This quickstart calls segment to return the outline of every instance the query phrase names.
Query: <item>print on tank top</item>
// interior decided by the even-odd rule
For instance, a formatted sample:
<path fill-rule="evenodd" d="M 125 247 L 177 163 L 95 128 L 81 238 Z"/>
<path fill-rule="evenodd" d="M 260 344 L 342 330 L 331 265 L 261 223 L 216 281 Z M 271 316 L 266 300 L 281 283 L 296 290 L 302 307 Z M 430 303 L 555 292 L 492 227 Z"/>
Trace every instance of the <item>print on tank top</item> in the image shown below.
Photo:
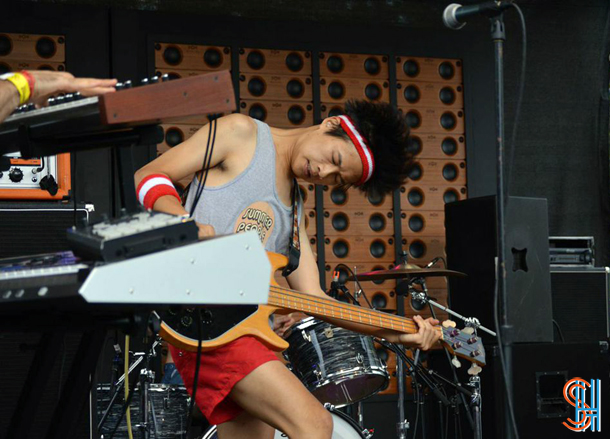
<path fill-rule="evenodd" d="M 265 245 L 271 234 L 275 224 L 274 212 L 271 206 L 266 202 L 258 201 L 245 208 L 240 214 L 235 224 L 235 233 L 240 233 L 250 231 L 256 231 L 263 245 Z"/>

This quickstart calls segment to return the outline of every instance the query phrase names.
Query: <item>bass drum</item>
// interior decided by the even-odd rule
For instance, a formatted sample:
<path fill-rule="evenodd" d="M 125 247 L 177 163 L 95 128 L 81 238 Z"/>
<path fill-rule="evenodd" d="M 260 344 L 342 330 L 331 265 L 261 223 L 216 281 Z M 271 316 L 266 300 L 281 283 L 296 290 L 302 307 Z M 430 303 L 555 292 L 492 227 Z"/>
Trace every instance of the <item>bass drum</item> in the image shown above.
<path fill-rule="evenodd" d="M 359 428 L 356 422 L 342 412 L 336 410 L 331 406 L 330 408 L 327 404 L 326 409 L 330 411 L 333 419 L 333 430 L 332 439 L 366 439 L 371 437 L 371 434 L 366 430 Z M 218 439 L 216 426 L 211 426 L 199 439 Z M 277 429 L 274 438 L 275 439 L 284 439 L 288 437 L 285 434 L 278 430 Z M 315 428 L 313 424 L 311 428 Z"/>

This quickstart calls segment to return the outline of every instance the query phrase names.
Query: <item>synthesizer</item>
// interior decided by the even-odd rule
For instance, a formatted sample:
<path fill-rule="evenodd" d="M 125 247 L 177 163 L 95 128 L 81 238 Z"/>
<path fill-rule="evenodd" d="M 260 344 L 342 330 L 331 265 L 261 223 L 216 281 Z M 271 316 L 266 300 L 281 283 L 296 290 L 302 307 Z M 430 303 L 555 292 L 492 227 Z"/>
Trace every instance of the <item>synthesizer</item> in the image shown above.
<path fill-rule="evenodd" d="M 220 71 L 165 82 L 162 78 L 148 78 L 136 87 L 128 81 L 119 85 L 116 92 L 94 97 L 84 97 L 77 93 L 53 98 L 47 107 L 39 108 L 29 105 L 20 107 L 16 113 L 8 117 L 0 126 L 0 155 L 20 151 L 23 159 L 62 152 L 68 152 L 70 148 L 58 149 L 59 145 L 74 144 L 85 148 L 95 140 L 85 136 L 100 133 L 119 133 L 126 128 L 151 125 L 193 116 L 232 112 L 235 108 L 235 97 L 229 71 Z M 44 143 L 37 149 L 36 143 Z M 49 146 L 45 151 L 45 143 Z"/>

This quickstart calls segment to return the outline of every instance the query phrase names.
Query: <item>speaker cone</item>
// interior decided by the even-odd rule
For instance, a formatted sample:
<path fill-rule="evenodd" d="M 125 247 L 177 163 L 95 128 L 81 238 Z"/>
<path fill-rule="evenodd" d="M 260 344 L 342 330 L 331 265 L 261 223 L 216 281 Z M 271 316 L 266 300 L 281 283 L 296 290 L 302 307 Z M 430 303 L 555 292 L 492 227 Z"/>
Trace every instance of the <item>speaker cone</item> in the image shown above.
<path fill-rule="evenodd" d="M 374 295 L 373 295 L 371 303 L 375 309 L 383 309 L 387 308 L 388 304 L 388 302 L 386 296 L 382 293 L 378 293 Z"/>
<path fill-rule="evenodd" d="M 218 49 L 214 48 L 208 48 L 204 53 L 203 59 L 205 64 L 213 68 L 219 67 L 222 63 L 223 57 L 221 53 Z"/>
<path fill-rule="evenodd" d="M 334 107 L 329 111 L 328 116 L 331 117 L 335 117 L 341 115 L 345 114 L 344 113 L 341 107 Z"/>
<path fill-rule="evenodd" d="M 378 258 L 382 257 L 385 255 L 386 251 L 386 246 L 384 242 L 380 240 L 376 240 L 371 243 L 370 248 L 370 252 L 373 257 Z"/>
<path fill-rule="evenodd" d="M 422 142 L 420 138 L 416 136 L 410 136 L 408 140 L 408 151 L 415 155 L 421 153 L 423 147 Z"/>
<path fill-rule="evenodd" d="M 444 204 L 445 203 L 449 203 L 453 202 L 458 201 L 459 197 L 458 193 L 454 190 L 452 189 L 448 189 L 443 195 Z"/>
<path fill-rule="evenodd" d="M 439 98 L 441 102 L 447 105 L 450 105 L 454 103 L 456 99 L 455 91 L 450 87 L 445 87 L 440 90 L 439 94 Z"/>
<path fill-rule="evenodd" d="M 50 58 L 55 55 L 56 51 L 56 44 L 51 38 L 47 37 L 41 37 L 36 44 L 36 52 L 40 57 L 45 58 Z"/>
<path fill-rule="evenodd" d="M 419 215 L 412 215 L 409 219 L 408 223 L 409 227 L 410 230 L 414 232 L 418 232 L 422 231 L 424 226 L 424 222 L 423 218 Z"/>
<path fill-rule="evenodd" d="M 304 62 L 302 57 L 299 53 L 293 52 L 291 52 L 286 58 L 286 65 L 289 70 L 293 72 L 297 72 L 301 70 L 304 66 Z"/>
<path fill-rule="evenodd" d="M 447 130 L 451 130 L 455 128 L 457 122 L 456 118 L 454 114 L 449 112 L 445 112 L 441 117 L 440 122 L 442 127 Z"/>
<path fill-rule="evenodd" d="M 0 56 L 5 56 L 9 54 L 12 50 L 12 42 L 10 38 L 6 35 L 0 35 Z"/>
<path fill-rule="evenodd" d="M 260 104 L 254 104 L 249 108 L 248 115 L 253 118 L 261 121 L 265 121 L 267 117 L 267 112 L 264 106 Z"/>
<path fill-rule="evenodd" d="M 332 202 L 337 205 L 344 205 L 347 200 L 347 194 L 345 190 L 337 188 L 336 188 L 331 191 L 331 193 L 330 197 Z"/>
<path fill-rule="evenodd" d="M 369 226 L 373 231 L 378 232 L 385 230 L 386 222 L 385 216 L 379 213 L 374 213 L 369 219 Z"/>
<path fill-rule="evenodd" d="M 448 137 L 442 141 L 441 146 L 443 153 L 450 156 L 455 154 L 457 151 L 457 143 L 454 138 Z"/>
<path fill-rule="evenodd" d="M 457 167 L 453 164 L 448 164 L 443 167 L 442 174 L 444 179 L 449 181 L 453 181 L 457 178 L 458 174 L 458 172 Z"/>
<path fill-rule="evenodd" d="M 378 74 L 380 71 L 380 64 L 377 58 L 372 57 L 365 59 L 364 67 L 365 71 L 369 74 L 374 75 Z"/>
<path fill-rule="evenodd" d="M 369 99 L 374 101 L 380 99 L 381 95 L 381 91 L 380 87 L 376 84 L 372 83 L 374 84 L 368 84 L 365 89 L 365 96 Z"/>
<path fill-rule="evenodd" d="M 174 66 L 180 64 L 182 60 L 182 54 L 179 48 L 175 46 L 169 46 L 164 50 L 163 57 L 164 61 L 168 64 Z"/>
<path fill-rule="evenodd" d="M 453 78 L 455 73 L 454 67 L 451 63 L 446 61 L 446 62 L 441 63 L 439 66 L 439 75 L 444 79 L 448 80 Z"/>
<path fill-rule="evenodd" d="M 248 90 L 251 95 L 258 97 L 262 96 L 265 92 L 266 91 L 266 87 L 265 83 L 262 79 L 258 77 L 255 77 L 250 79 L 248 83 Z"/>
<path fill-rule="evenodd" d="M 421 119 L 419 114 L 415 111 L 409 111 L 406 116 L 406 120 L 408 125 L 412 128 L 416 128 L 420 126 L 421 124 Z"/>
<path fill-rule="evenodd" d="M 423 169 L 422 171 L 421 165 L 416 163 L 413 166 L 409 172 L 408 178 L 415 181 L 420 179 L 421 178 L 423 174 Z"/>
<path fill-rule="evenodd" d="M 303 108 L 298 105 L 294 105 L 289 108 L 288 113 L 288 118 L 290 122 L 296 125 L 298 125 L 302 124 L 305 118 L 305 112 Z"/>
<path fill-rule="evenodd" d="M 343 70 L 344 66 L 342 58 L 338 56 L 334 55 L 328 58 L 327 62 L 327 66 L 330 71 L 334 73 L 339 73 Z"/>
<path fill-rule="evenodd" d="M 287 87 L 286 89 L 288 94 L 293 98 L 297 99 L 303 96 L 305 90 L 304 85 L 300 80 L 296 79 L 293 79 L 288 82 Z"/>
<path fill-rule="evenodd" d="M 420 258 L 424 256 L 426 251 L 426 248 L 424 243 L 420 241 L 415 241 L 410 244 L 409 249 L 409 254 L 414 258 Z"/>
<path fill-rule="evenodd" d="M 415 60 L 407 60 L 403 65 L 403 70 L 405 74 L 409 77 L 416 77 L 419 73 L 420 72 L 419 65 Z"/>
<path fill-rule="evenodd" d="M 166 143 L 168 146 L 173 147 L 183 142 L 184 140 L 184 136 L 181 130 L 177 128 L 169 128 L 166 133 L 165 137 Z"/>
<path fill-rule="evenodd" d="M 339 258 L 346 258 L 349 252 L 349 248 L 348 243 L 342 240 L 337 240 L 333 245 L 332 250 L 334 255 Z"/>
<path fill-rule="evenodd" d="M 343 85 L 339 82 L 335 81 L 329 84 L 328 89 L 329 96 L 334 99 L 339 99 L 343 97 L 345 92 Z"/>
<path fill-rule="evenodd" d="M 339 213 L 334 214 L 331 221 L 332 225 L 333 228 L 338 231 L 344 231 L 348 229 L 349 224 L 349 220 L 346 214 L 342 212 L 337 212 Z"/>
<path fill-rule="evenodd" d="M 263 68 L 265 64 L 265 57 L 260 51 L 254 50 L 248 54 L 246 61 L 249 67 L 255 70 L 259 70 Z"/>
<path fill-rule="evenodd" d="M 420 97 L 420 93 L 419 88 L 413 85 L 408 85 L 410 86 L 405 87 L 403 94 L 405 99 L 406 100 L 410 103 L 415 103 L 419 101 Z"/>
<path fill-rule="evenodd" d="M 424 198 L 423 193 L 418 189 L 414 188 L 409 191 L 407 195 L 407 199 L 409 203 L 413 206 L 417 207 L 422 205 Z"/>

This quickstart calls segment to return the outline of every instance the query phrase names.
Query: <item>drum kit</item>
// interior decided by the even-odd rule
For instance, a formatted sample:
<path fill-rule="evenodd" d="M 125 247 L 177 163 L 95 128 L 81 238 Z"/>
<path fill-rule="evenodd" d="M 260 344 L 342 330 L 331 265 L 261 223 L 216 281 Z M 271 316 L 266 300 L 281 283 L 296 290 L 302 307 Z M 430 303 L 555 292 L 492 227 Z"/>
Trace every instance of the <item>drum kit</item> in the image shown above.
<path fill-rule="evenodd" d="M 380 357 L 380 351 L 376 350 L 373 337 L 362 335 L 308 316 L 294 325 L 283 335 L 290 345 L 284 354 L 288 367 L 331 414 L 334 422 L 332 439 L 371 439 L 373 432 L 362 425 L 362 401 L 385 389 L 389 385 L 391 371 Z M 141 369 L 139 383 L 130 401 L 131 415 L 135 420 L 134 428 L 142 438 L 185 439 L 187 434 L 190 399 L 184 386 L 154 384 L 154 373 L 148 369 L 148 362 L 159 343 L 157 339 L 149 352 L 142 353 L 130 370 L 134 370 L 140 361 L 145 361 L 145 367 Z M 403 347 L 376 340 L 384 347 L 397 353 L 396 376 L 398 380 L 398 422 L 396 428 L 398 439 L 405 439 L 410 425 L 405 418 L 405 374 L 411 375 L 413 387 L 420 386 L 419 391 L 425 386 L 445 405 L 455 404 L 455 399 L 450 403 L 441 387 L 449 386 L 456 390 L 456 398 L 461 398 L 464 406 L 471 407 L 474 418 L 468 414 L 475 432 L 480 429 L 480 381 L 477 375 L 481 368 L 474 363 L 469 370 L 471 377 L 468 386 L 461 386 L 456 375 L 448 379 L 431 370 L 427 370 L 418 362 L 419 352 L 415 353 L 415 361 L 406 356 Z M 436 276 L 466 276 L 462 273 L 444 269 L 422 268 L 403 263 L 393 269 L 354 274 L 346 279 L 358 282 L 392 279 L 402 279 L 408 286 L 407 292 L 414 299 L 429 305 L 433 316 L 436 307 L 463 320 L 466 324 L 464 331 L 476 335 L 478 328 L 495 336 L 493 331 L 481 326 L 477 319 L 464 317 L 437 303 L 427 296 L 425 278 Z M 127 438 L 127 428 L 122 418 L 126 403 L 117 403 L 119 393 L 122 389 L 124 375 L 115 384 L 98 386 L 98 430 L 103 438 Z M 212 426 L 197 439 L 217 439 L 217 426 Z M 286 438 L 285 434 L 277 430 L 275 438 Z M 451 361 L 454 367 L 460 367 L 455 355 Z M 356 298 L 363 293 L 361 286 Z M 352 415 L 347 416 L 345 409 Z M 339 285 L 345 291 L 344 285 Z"/>

